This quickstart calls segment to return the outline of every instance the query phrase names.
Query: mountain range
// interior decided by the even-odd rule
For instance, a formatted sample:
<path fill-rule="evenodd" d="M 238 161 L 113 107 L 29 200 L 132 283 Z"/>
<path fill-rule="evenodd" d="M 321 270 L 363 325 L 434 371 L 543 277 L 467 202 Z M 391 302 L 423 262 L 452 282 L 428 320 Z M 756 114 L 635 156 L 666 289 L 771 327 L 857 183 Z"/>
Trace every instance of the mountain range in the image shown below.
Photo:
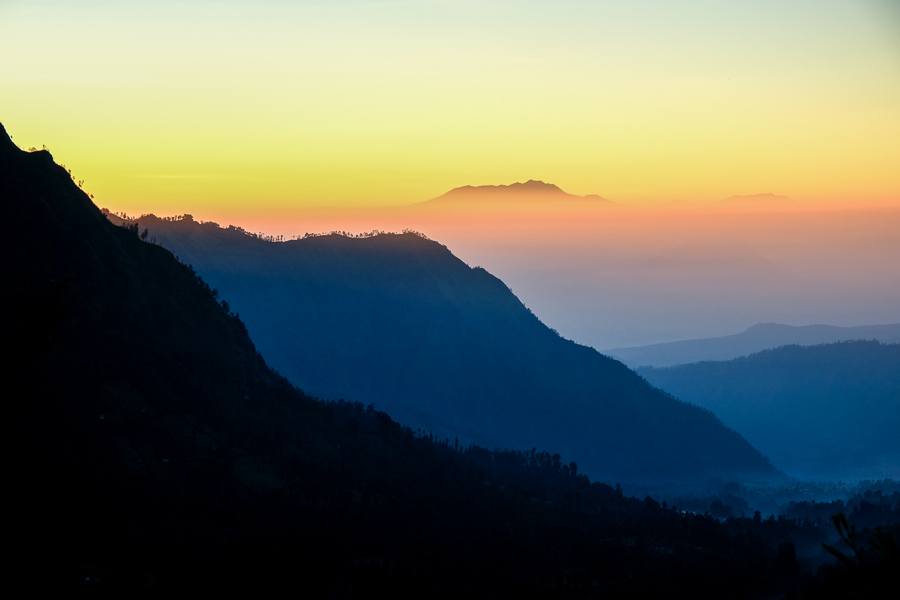
<path fill-rule="evenodd" d="M 742 434 L 790 475 L 821 480 L 900 478 L 900 344 L 883 344 L 876 341 L 854 341 L 808 346 L 786 346 L 727 361 L 709 361 L 664 368 L 643 368 L 638 371 L 651 383 L 686 400 L 714 411 L 726 424 Z M 862 329 L 869 334 L 886 329 Z"/>
<path fill-rule="evenodd" d="M 500 280 L 481 268 L 471 268 L 438 243 L 412 233 L 352 237 L 330 234 L 276 243 L 239 230 L 187 218 L 163 219 L 148 214 L 132 223 L 199 272 L 243 318 L 259 350 L 275 368 L 297 386 L 317 396 L 333 399 L 345 398 L 375 405 L 411 427 L 489 447 L 553 448 L 593 477 L 616 482 L 698 482 L 713 478 L 765 478 L 778 476 L 763 456 L 708 411 L 683 403 L 657 390 L 619 362 L 563 338 L 540 321 Z"/>
<path fill-rule="evenodd" d="M 400 427 L 385 414 L 357 404 L 321 402 L 300 392 L 265 364 L 240 320 L 202 279 L 163 247 L 142 241 L 140 228 L 113 226 L 46 151 L 21 152 L 0 127 L 0 192 L 9 225 L 4 240 L 9 255 L 7 347 L 15 350 L 7 383 L 5 501 L 11 518 L 5 531 L 11 585 L 126 595 L 184 592 L 272 592 L 344 597 L 363 594 L 504 596 L 529 594 L 564 596 L 682 593 L 697 597 L 772 590 L 780 586 L 774 546 L 752 520 L 730 529 L 711 518 L 674 511 L 651 500 L 633 500 L 608 486 L 591 482 L 556 455 L 543 452 L 492 452 L 475 447 L 458 448 Z M 497 290 L 496 280 L 480 274 L 485 294 Z M 302 336 L 307 344 L 322 343 L 320 328 Z M 613 374 L 624 369 L 609 361 Z"/>
<path fill-rule="evenodd" d="M 844 327 L 829 325 L 812 325 L 796 326 L 774 323 L 759 323 L 735 335 L 685 340 L 640 346 L 608 349 L 607 353 L 633 367 L 649 366 L 660 367 L 703 361 L 723 361 L 786 345 L 813 345 L 854 340 L 877 340 L 887 343 L 900 342 L 900 323 Z"/>

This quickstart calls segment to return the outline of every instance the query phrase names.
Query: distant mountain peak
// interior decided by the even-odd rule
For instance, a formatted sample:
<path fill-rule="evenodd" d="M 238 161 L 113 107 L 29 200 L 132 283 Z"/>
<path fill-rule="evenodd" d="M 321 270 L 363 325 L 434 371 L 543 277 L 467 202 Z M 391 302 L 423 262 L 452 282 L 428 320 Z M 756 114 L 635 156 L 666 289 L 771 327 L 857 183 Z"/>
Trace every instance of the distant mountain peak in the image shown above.
<path fill-rule="evenodd" d="M 531 193 L 569 195 L 557 185 L 540 180 L 530 179 L 524 182 L 515 182 L 510 184 L 488 185 L 467 185 L 453 188 L 443 196 L 454 194 L 469 193 L 475 192 L 480 193 L 520 193 L 524 192 Z"/>
<path fill-rule="evenodd" d="M 580 196 L 568 193 L 555 184 L 535 179 L 530 179 L 523 182 L 514 182 L 510 184 L 469 185 L 454 188 L 432 200 L 445 200 L 449 199 L 464 200 L 504 199 L 518 197 L 556 199 L 582 199 L 605 202 L 606 200 L 600 196 L 595 194 Z"/>
<path fill-rule="evenodd" d="M 523 190 L 544 192 L 553 193 L 565 193 L 559 186 L 539 180 L 530 179 L 523 183 L 519 182 L 511 184 L 507 187 L 520 189 Z"/>

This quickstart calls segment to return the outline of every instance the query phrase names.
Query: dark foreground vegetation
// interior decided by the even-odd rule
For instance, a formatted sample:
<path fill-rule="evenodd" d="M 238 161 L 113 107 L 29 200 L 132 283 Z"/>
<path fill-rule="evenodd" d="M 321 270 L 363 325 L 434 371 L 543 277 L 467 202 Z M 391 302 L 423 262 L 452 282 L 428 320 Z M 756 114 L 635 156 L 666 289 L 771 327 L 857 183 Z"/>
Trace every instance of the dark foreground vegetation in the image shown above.
<path fill-rule="evenodd" d="M 109 223 L 46 152 L 23 153 L 0 132 L 0 196 L 11 222 L 6 236 L 11 302 L 7 341 L 15 353 L 9 386 L 6 489 L 7 588 L 96 588 L 120 595 L 140 591 L 209 593 L 272 590 L 317 596 L 470 595 L 747 597 L 780 595 L 789 590 L 817 595 L 821 581 L 806 574 L 789 545 L 793 524 L 742 519 L 722 522 L 711 516 L 684 513 L 653 501 L 628 498 L 608 485 L 592 483 L 555 455 L 462 449 L 413 434 L 382 413 L 356 404 L 319 402 L 299 392 L 264 364 L 238 318 L 228 312 L 200 279 L 165 250 Z M 834 567 L 848 587 L 888 578 L 886 555 L 867 546 Z"/>

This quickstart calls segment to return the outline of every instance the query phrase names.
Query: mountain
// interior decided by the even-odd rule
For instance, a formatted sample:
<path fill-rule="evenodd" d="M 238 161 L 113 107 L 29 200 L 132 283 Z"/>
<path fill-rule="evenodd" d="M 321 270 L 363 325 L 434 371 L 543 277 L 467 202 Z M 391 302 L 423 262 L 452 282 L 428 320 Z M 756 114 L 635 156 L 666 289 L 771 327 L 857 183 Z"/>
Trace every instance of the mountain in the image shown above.
<path fill-rule="evenodd" d="M 3 248 L 7 256 L 7 358 L 4 497 L 8 519 L 4 533 L 9 586 L 125 596 L 181 592 L 274 592 L 343 597 L 379 595 L 555 596 L 656 595 L 680 591 L 693 597 L 719 597 L 778 589 L 773 560 L 778 539 L 748 520 L 732 530 L 710 518 L 681 513 L 652 501 L 630 499 L 606 485 L 592 483 L 556 455 L 463 449 L 414 435 L 382 413 L 354 404 L 320 402 L 300 392 L 265 365 L 241 323 L 194 272 L 161 247 L 142 241 L 138 229 L 113 226 L 46 151 L 22 153 L 0 128 L 0 192 L 7 224 Z"/>
<path fill-rule="evenodd" d="M 619 362 L 563 338 L 540 322 L 500 280 L 481 268 L 471 268 L 442 245 L 412 233 L 354 237 L 325 235 L 275 243 L 240 231 L 186 218 L 165 219 L 145 215 L 138 220 L 140 229 L 196 269 L 242 317 L 263 356 L 294 384 L 317 396 L 332 399 L 346 398 L 375 405 L 409 426 L 489 447 L 552 448 L 593 477 L 615 482 L 687 483 L 716 478 L 763 478 L 777 475 L 764 457 L 710 413 L 674 399 L 652 387 Z"/>
<path fill-rule="evenodd" d="M 609 201 L 597 195 L 577 196 L 566 192 L 556 185 L 538 180 L 530 180 L 523 182 L 517 182 L 506 185 L 480 185 L 476 186 L 468 185 L 455 188 L 425 203 L 425 205 L 445 205 L 449 203 L 488 202 L 541 201 L 589 201 L 599 204 L 609 203 Z"/>
<path fill-rule="evenodd" d="M 795 326 L 773 323 L 755 324 L 741 333 L 726 336 L 678 341 L 641 346 L 609 349 L 607 353 L 633 367 L 647 366 L 660 367 L 703 361 L 717 361 L 728 360 L 761 351 L 787 345 L 813 345 L 854 340 L 877 340 L 888 343 L 900 342 L 900 324 L 890 324 L 843 327 L 827 325 L 815 325 Z"/>
<path fill-rule="evenodd" d="M 900 478 L 900 344 L 883 344 L 873 341 L 855 341 L 803 347 L 787 346 L 728 361 L 696 363 L 667 368 L 646 368 L 638 371 L 652 383 L 682 398 L 711 410 L 770 457 L 776 465 L 792 475 L 818 479 Z"/>

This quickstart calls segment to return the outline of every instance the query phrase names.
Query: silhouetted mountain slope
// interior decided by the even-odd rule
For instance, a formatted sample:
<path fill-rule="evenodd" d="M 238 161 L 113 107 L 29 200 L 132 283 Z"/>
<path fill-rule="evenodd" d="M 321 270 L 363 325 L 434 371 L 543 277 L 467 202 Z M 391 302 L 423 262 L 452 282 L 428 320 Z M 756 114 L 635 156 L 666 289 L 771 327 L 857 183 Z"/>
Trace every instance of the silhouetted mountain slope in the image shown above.
<path fill-rule="evenodd" d="M 191 219 L 165 220 L 145 215 L 139 226 L 203 275 L 242 316 L 263 356 L 292 382 L 315 395 L 334 399 L 348 398 L 376 405 L 406 424 L 491 447 L 552 448 L 594 477 L 619 482 L 685 482 L 717 477 L 765 477 L 775 474 L 766 460 L 741 437 L 723 426 L 711 413 L 675 400 L 654 389 L 622 364 L 562 338 L 539 321 L 502 282 L 481 268 L 470 268 L 440 244 L 409 233 L 356 238 L 327 234 L 277 244 L 212 224 L 198 224 Z"/>
<path fill-rule="evenodd" d="M 900 478 L 900 344 L 885 345 L 875 342 L 842 342 L 808 347 L 788 346 L 725 362 L 704 362 L 661 369 L 646 368 L 638 371 L 652 383 L 684 399 L 714 411 L 727 424 L 743 434 L 778 465 L 792 475 L 823 478 Z"/>
<path fill-rule="evenodd" d="M 316 596 L 395 595 L 612 595 L 683 592 L 699 596 L 774 589 L 771 551 L 755 534 L 731 533 L 710 518 L 680 514 L 652 502 L 628 499 L 605 485 L 593 484 L 551 455 L 462 451 L 415 436 L 382 414 L 358 405 L 320 403 L 300 393 L 264 364 L 239 320 L 227 312 L 204 283 L 162 247 L 142 242 L 135 232 L 110 224 L 46 152 L 24 153 L 13 147 L 0 127 L 0 193 L 7 219 L 4 251 L 9 253 L 7 348 L 15 353 L 6 394 L 7 452 L 5 483 L 8 588 L 98 587 L 125 597 L 144 591 L 260 592 L 261 588 Z"/>
<path fill-rule="evenodd" d="M 670 342 L 643 346 L 611 349 L 606 352 L 633 367 L 664 367 L 695 362 L 727 360 L 786 345 L 812 345 L 855 340 L 876 340 L 889 343 L 900 342 L 900 324 L 875 325 L 844 327 L 825 325 L 792 326 L 774 323 L 764 323 L 755 325 L 740 333 L 727 336 Z"/>

